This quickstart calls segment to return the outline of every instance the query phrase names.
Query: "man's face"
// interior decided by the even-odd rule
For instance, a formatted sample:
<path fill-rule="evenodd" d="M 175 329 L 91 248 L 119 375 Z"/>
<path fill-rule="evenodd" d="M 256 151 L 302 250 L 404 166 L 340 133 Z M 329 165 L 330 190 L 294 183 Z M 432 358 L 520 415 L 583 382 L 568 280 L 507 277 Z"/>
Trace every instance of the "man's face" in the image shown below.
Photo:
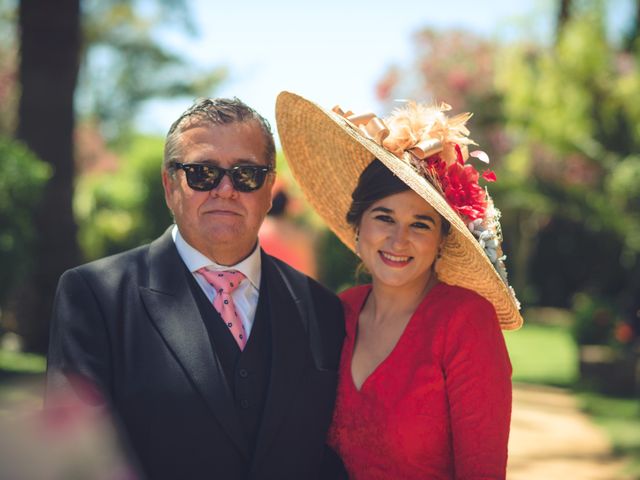
<path fill-rule="evenodd" d="M 257 240 L 258 231 L 271 204 L 271 191 L 275 175 L 269 174 L 262 188 L 251 192 L 240 192 L 234 189 L 229 177 L 225 175 L 218 186 L 210 191 L 195 191 L 188 186 L 184 170 L 177 170 L 173 177 L 164 169 L 162 175 L 166 201 L 173 214 L 181 234 L 188 243 L 211 259 L 222 265 L 233 265 L 250 254 Z M 216 165 L 226 169 L 240 165 L 252 165 L 267 166 L 265 138 L 256 120 L 219 125 L 204 125 L 192 128 L 182 133 L 180 137 L 181 163 L 199 163 Z"/>

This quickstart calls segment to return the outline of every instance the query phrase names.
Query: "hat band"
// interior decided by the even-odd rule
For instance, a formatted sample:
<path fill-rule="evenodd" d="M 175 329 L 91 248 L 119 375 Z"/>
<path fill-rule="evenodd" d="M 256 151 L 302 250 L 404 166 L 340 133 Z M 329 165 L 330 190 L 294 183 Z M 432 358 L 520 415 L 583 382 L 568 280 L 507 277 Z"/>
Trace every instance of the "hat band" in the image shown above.
<path fill-rule="evenodd" d="M 405 147 L 396 142 L 386 141 L 390 131 L 384 121 L 372 113 L 356 114 L 349 110 L 345 112 L 338 104 L 331 110 L 342 117 L 354 127 L 360 130 L 366 137 L 392 152 L 396 154 L 403 151 L 407 151 L 413 155 L 416 159 L 421 160 L 441 152 L 444 148 L 441 140 L 436 138 L 431 138 L 420 140 L 416 140 L 411 146 Z"/>

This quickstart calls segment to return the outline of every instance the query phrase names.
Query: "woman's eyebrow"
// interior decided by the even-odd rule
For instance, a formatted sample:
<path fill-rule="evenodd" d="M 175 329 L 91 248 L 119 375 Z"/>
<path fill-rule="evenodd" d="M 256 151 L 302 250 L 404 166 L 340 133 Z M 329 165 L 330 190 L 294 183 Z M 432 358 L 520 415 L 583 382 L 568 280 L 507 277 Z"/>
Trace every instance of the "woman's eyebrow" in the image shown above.
<path fill-rule="evenodd" d="M 414 218 L 421 220 L 429 221 L 435 225 L 436 222 L 435 222 L 434 218 L 428 215 L 418 214 L 413 216 L 416 217 Z"/>
<path fill-rule="evenodd" d="M 371 212 L 375 212 L 377 211 L 385 213 L 393 213 L 393 210 L 386 207 L 380 206 L 377 207 L 372 209 Z"/>

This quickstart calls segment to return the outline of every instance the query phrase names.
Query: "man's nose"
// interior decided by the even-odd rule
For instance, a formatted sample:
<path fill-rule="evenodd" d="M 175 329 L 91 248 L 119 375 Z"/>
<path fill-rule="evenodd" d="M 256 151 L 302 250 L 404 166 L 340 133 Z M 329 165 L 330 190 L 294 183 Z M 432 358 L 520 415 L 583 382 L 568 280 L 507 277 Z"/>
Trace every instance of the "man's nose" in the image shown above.
<path fill-rule="evenodd" d="M 225 174 L 222 178 L 218 186 L 212 190 L 212 194 L 221 198 L 231 198 L 236 192 L 236 191 L 230 179 L 229 175 Z"/>

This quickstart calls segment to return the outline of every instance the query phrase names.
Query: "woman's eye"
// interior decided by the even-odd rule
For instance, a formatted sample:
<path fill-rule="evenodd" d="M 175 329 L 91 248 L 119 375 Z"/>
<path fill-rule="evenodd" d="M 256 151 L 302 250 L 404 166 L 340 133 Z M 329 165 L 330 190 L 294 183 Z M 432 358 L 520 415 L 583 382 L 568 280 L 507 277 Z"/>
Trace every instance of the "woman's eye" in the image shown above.
<path fill-rule="evenodd" d="M 394 221 L 392 217 L 388 215 L 378 215 L 374 217 L 377 220 L 384 221 L 382 222 L 389 223 L 393 223 Z"/>
<path fill-rule="evenodd" d="M 425 229 L 427 230 L 431 228 L 430 225 L 421 222 L 417 222 L 411 225 L 414 227 L 420 229 Z"/>

